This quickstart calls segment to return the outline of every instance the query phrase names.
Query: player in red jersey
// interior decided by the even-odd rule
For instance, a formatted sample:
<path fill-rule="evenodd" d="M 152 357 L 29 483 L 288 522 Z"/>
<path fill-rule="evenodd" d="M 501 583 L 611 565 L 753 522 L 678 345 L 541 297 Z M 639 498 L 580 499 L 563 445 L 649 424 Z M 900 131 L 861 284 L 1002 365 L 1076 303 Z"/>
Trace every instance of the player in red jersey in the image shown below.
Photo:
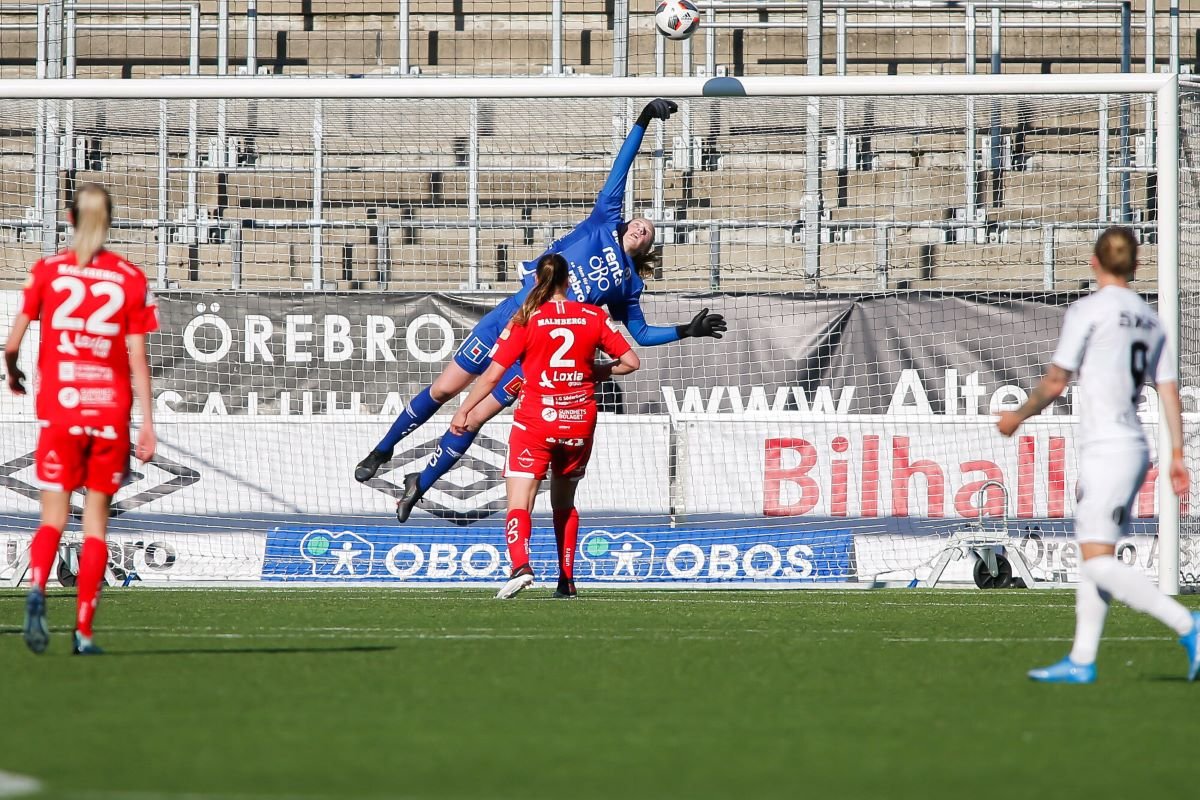
<path fill-rule="evenodd" d="M 511 579 L 496 597 L 510 599 L 534 581 L 529 561 L 529 542 L 532 528 L 531 515 L 541 481 L 551 472 L 551 497 L 560 571 L 555 597 L 574 597 L 573 564 L 579 521 L 574 496 L 591 454 L 597 415 L 594 385 L 612 375 L 627 375 L 640 367 L 640 359 L 602 308 L 567 299 L 569 264 L 557 253 L 544 255 L 536 265 L 537 282 L 498 341 L 490 364 L 454 417 L 451 427 L 457 434 L 478 428 L 488 420 L 476 407 L 495 388 L 509 368 L 521 361 L 526 379 L 518 399 L 509 444 L 505 474 L 508 497 L 506 536 L 512 567 Z M 597 348 L 619 360 L 601 367 L 593 364 Z"/>
<path fill-rule="evenodd" d="M 27 598 L 24 638 L 31 651 L 41 654 L 49 644 L 49 632 L 45 617 L 45 587 L 70 510 L 70 493 L 82 487 L 87 489 L 83 515 L 84 538 L 77 581 L 77 611 L 72 653 L 90 655 L 102 652 L 92 641 L 94 616 L 108 558 L 105 540 L 111 498 L 121 486 L 129 469 L 131 389 L 137 394 L 142 418 L 135 455 L 145 462 L 153 456 L 155 443 L 145 334 L 158 329 L 157 309 L 143 271 L 103 247 L 112 216 L 111 198 L 103 187 L 88 183 L 77 190 L 68 218 L 76 230 L 71 248 L 36 262 L 25 285 L 21 312 L 14 322 L 5 349 L 9 388 L 17 395 L 25 394 L 24 375 L 17 365 L 19 348 L 31 321 L 41 320 L 35 407 L 40 426 L 36 457 L 36 474 L 41 487 L 41 524 L 30 547 L 31 590 Z"/>

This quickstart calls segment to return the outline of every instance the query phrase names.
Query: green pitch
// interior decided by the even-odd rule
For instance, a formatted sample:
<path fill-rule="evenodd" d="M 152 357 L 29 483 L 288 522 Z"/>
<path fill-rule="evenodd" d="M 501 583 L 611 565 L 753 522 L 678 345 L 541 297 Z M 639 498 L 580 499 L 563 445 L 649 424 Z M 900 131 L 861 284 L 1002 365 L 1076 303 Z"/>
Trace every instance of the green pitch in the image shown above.
<path fill-rule="evenodd" d="M 1194 787 L 1199 686 L 1183 682 L 1184 656 L 1168 630 L 1123 608 L 1114 609 L 1100 654 L 1100 683 L 1091 687 L 1040 686 L 1027 683 L 1023 671 L 1064 655 L 1073 626 L 1073 594 L 1062 592 L 587 592 L 576 602 L 553 601 L 544 587 L 505 604 L 476 591 L 314 590 L 162 591 L 108 590 L 98 617 L 98 640 L 111 654 L 94 660 L 69 657 L 70 594 L 50 594 L 54 640 L 43 658 L 27 653 L 19 635 L 23 594 L 0 593 L 0 696 L 3 700 L 0 771 L 38 778 L 47 797 L 138 798 L 517 798 L 633 800 L 637 798 L 1173 797 Z"/>

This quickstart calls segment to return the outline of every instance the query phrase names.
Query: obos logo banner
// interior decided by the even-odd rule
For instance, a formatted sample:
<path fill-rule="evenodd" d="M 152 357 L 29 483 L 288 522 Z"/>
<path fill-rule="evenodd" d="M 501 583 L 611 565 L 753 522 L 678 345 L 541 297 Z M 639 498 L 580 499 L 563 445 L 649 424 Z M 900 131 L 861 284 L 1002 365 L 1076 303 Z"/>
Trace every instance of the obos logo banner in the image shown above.
<path fill-rule="evenodd" d="M 743 582 L 792 583 L 848 580 L 851 576 L 852 536 L 848 530 L 816 531 L 787 528 L 707 530 L 656 528 L 586 530 L 580 538 L 575 573 L 577 581 L 611 584 L 704 584 Z M 506 532 L 501 528 L 402 528 L 347 527 L 339 529 L 277 528 L 268 535 L 263 571 L 265 580 L 348 582 L 497 583 L 507 578 L 511 567 L 506 548 Z M 554 581 L 558 569 L 552 528 L 536 527 L 528 558 L 540 581 Z"/>

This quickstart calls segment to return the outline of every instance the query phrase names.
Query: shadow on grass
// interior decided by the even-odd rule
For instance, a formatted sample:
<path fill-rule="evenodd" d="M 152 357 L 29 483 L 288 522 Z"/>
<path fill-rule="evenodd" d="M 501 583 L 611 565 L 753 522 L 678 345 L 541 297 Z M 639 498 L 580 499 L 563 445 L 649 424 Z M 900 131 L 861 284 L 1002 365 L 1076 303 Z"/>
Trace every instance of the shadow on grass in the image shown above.
<path fill-rule="evenodd" d="M 106 651 L 105 656 L 166 656 L 200 654 L 243 655 L 265 654 L 272 655 L 301 654 L 328 654 L 394 651 L 398 648 L 393 645 L 348 645 L 331 647 L 295 646 L 243 647 L 222 648 L 218 647 L 192 647 L 159 649 Z"/>

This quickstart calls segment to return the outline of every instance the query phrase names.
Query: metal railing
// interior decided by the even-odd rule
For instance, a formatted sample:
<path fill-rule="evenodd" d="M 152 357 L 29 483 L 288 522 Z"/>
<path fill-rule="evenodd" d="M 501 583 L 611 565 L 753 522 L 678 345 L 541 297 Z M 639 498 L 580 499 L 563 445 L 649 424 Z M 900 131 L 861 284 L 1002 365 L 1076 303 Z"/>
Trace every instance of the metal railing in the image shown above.
<path fill-rule="evenodd" d="M 993 74 L 1003 72 L 1002 31 L 1036 28 L 1047 14 L 1064 15 L 1063 10 L 1015 0 L 966 0 L 956 5 L 852 0 L 699 0 L 706 17 L 704 66 L 693 65 L 693 40 L 685 40 L 679 49 L 681 74 L 720 75 L 716 44 L 718 31 L 733 27 L 805 30 L 807 75 L 821 75 L 826 66 L 822 32 L 834 31 L 834 74 L 846 75 L 850 31 L 898 25 L 895 20 L 869 19 L 870 15 L 944 15 L 946 22 L 921 20 L 912 25 L 961 31 L 965 54 L 962 66 L 966 74 L 974 74 L 981 59 L 977 47 L 983 21 L 990 45 L 986 60 Z M 188 75 L 199 75 L 202 34 L 217 32 L 217 75 L 229 75 L 230 12 L 228 0 L 219 0 L 216 22 L 205 21 L 198 2 L 122 5 L 74 0 L 53 0 L 35 5 L 1 5 L 0 12 L 9 11 L 0 27 L 37 27 L 37 77 L 75 76 L 78 70 L 77 39 L 82 30 L 184 30 L 188 31 Z M 1141 139 L 1133 137 L 1133 111 L 1124 97 L 1110 110 L 1108 97 L 1100 96 L 1099 187 L 1095 225 L 1102 227 L 1112 221 L 1139 222 L 1132 198 L 1132 175 L 1149 171 L 1155 157 L 1154 100 L 1146 99 Z M 871 164 L 852 157 L 855 137 L 848 135 L 844 101 L 837 99 L 835 128 L 827 157 L 822 159 L 821 98 L 809 98 L 806 126 L 805 195 L 800 214 L 806 236 L 805 272 L 811 279 L 820 276 L 820 245 L 825 201 L 820 190 L 823 171 L 871 170 Z M 45 232 L 43 247 L 55 247 L 59 171 L 78 166 L 73 108 L 39 100 L 35 147 L 38 166 L 32 205 Z M 178 223 L 168 219 L 167 178 L 178 171 L 188 176 L 182 226 L 189 241 L 199 241 L 201 220 L 197 176 L 205 170 L 232 170 L 223 101 L 219 103 L 214 157 L 206 166 L 200 159 L 195 101 L 191 101 L 184 166 L 170 167 L 166 129 L 160 130 L 159 272 L 165 274 L 168 229 L 178 229 Z M 1121 32 L 1121 71 L 1132 72 L 1133 32 L 1140 29 L 1145 38 L 1144 70 L 1151 73 L 1158 64 L 1155 3 L 1147 2 L 1142 20 L 1135 20 L 1130 0 L 1095 0 L 1080 11 L 1096 18 L 1063 22 L 1055 27 L 1102 28 Z M 964 164 L 983 164 L 994 186 L 1003 183 L 1005 174 L 1005 135 L 997 116 L 978 121 L 973 98 L 967 98 L 967 125 L 963 135 Z M 322 232 L 333 224 L 324 219 L 323 176 L 337 169 L 324 164 L 321 145 L 321 114 L 318 100 L 312 118 L 313 146 L 312 286 L 321 286 Z M 478 103 L 472 105 L 472 125 L 465 166 L 450 168 L 467 172 L 469 184 L 468 288 L 479 286 L 479 180 Z M 654 176 L 649 216 L 666 230 L 687 230 L 687 221 L 673 222 L 664 191 L 667 162 L 663 129 L 656 125 L 650 167 Z M 962 214 L 952 227 L 985 228 L 988 202 L 979 200 L 979 170 L 963 168 Z M 613 74 L 628 73 L 629 0 L 615 0 Z M 675 149 L 683 158 L 673 168 L 696 172 L 705 166 L 691 162 L 691 154 L 700 149 L 691 127 L 690 103 L 684 101 Z M 550 74 L 564 75 L 562 0 L 555 0 L 551 14 L 552 40 Z M 411 17 L 410 0 L 400 0 L 400 74 L 420 74 L 408 48 Z M 246 6 L 246 72 L 257 69 L 257 8 L 254 0 Z M 1171 0 L 1166 63 L 1173 72 L 1179 68 L 1179 0 Z M 764 10 L 797 18 L 762 22 L 721 19 L 721 15 Z M 667 77 L 666 39 L 656 36 L 656 73 Z M 109 14 L 147 17 L 145 23 L 88 21 Z M 1117 209 L 1107 208 L 1111 181 L 1121 184 Z M 9 22 L 13 15 L 32 11 L 35 23 Z M 1109 137 L 1109 114 L 1117 113 L 1115 148 Z M 176 17 L 178 22 L 149 21 Z"/>

